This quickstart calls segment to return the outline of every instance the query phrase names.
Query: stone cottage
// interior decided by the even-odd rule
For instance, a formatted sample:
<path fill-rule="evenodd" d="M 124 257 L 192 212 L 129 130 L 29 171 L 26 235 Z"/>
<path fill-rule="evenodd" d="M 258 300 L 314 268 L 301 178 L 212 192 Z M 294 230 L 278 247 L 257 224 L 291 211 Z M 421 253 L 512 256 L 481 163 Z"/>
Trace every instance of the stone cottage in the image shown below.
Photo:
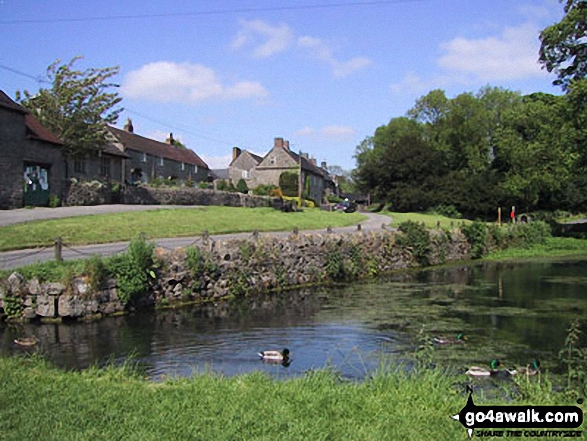
<path fill-rule="evenodd" d="M 26 205 L 33 206 L 45 206 L 49 204 L 50 195 L 55 195 L 61 198 L 64 189 L 65 163 L 62 154 L 63 143 L 53 134 L 41 125 L 26 109 L 15 102 L 0 89 L 0 209 L 18 208 Z"/>
<path fill-rule="evenodd" d="M 208 180 L 209 166 L 192 150 L 178 145 L 171 133 L 166 142 L 160 142 L 135 134 L 131 120 L 129 119 L 122 130 L 114 127 L 108 126 L 110 143 L 129 157 L 125 162 L 123 173 L 123 181 L 127 183 L 149 182 L 157 178 L 172 179 L 184 184 L 189 180 L 195 183 Z"/>
<path fill-rule="evenodd" d="M 262 162 L 263 158 L 246 150 L 242 151 L 237 147 L 233 147 L 232 161 L 229 165 L 228 172 L 228 178 L 236 185 L 240 179 L 244 179 L 249 189 L 259 185 L 255 180 L 255 168 Z"/>

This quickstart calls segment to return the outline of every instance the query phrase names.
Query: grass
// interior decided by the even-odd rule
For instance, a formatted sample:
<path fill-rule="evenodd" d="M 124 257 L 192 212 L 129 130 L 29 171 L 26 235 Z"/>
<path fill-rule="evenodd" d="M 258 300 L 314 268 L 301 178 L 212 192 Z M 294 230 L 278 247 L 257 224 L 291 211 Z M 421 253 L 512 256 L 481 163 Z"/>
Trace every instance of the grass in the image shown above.
<path fill-rule="evenodd" d="M 353 225 L 365 219 L 364 215 L 358 213 L 348 214 L 328 212 L 316 209 L 307 209 L 303 212 L 293 213 L 285 213 L 269 208 L 242 208 L 209 206 L 190 209 L 164 209 L 142 212 L 132 212 L 64 218 L 56 220 L 35 221 L 0 227 L 0 251 L 38 247 L 52 246 L 56 237 L 61 237 L 67 245 L 78 245 L 127 241 L 143 232 L 148 238 L 186 237 L 201 235 L 206 229 L 210 234 L 219 234 L 258 231 L 287 231 L 297 227 L 301 230 L 308 229 L 322 229 L 328 226 L 337 227 Z"/>
<path fill-rule="evenodd" d="M 378 214 L 386 215 L 392 218 L 391 226 L 397 227 L 401 223 L 408 221 L 411 221 L 425 224 L 427 228 L 437 228 L 438 223 L 440 222 L 441 228 L 450 228 L 458 226 L 461 223 L 469 224 L 472 221 L 464 219 L 454 219 L 440 215 L 435 214 L 413 213 L 404 213 L 396 212 L 382 211 Z"/>
<path fill-rule="evenodd" d="M 528 248 L 509 248 L 505 250 L 495 251 L 483 257 L 484 260 L 500 260 L 517 259 L 541 257 L 550 257 L 587 255 L 587 240 L 583 239 L 556 237 L 550 237 L 546 239 L 546 243 L 534 245 Z"/>
<path fill-rule="evenodd" d="M 344 382 L 330 371 L 315 371 L 298 378 L 280 381 L 258 373 L 227 378 L 211 374 L 201 374 L 189 379 L 168 380 L 161 383 L 149 382 L 125 368 L 90 369 L 83 372 L 63 372 L 37 358 L 3 357 L 0 362 L 0 432 L 5 440 L 43 439 L 58 440 L 122 439 L 127 440 L 253 440 L 392 440 L 466 439 L 465 428 L 448 416 L 458 413 L 466 402 L 463 384 L 455 385 L 459 378 L 440 369 L 409 375 L 402 369 L 381 372 L 362 382 Z M 552 404 L 553 394 L 537 394 L 526 401 L 533 405 Z M 476 404 L 484 403 L 483 396 L 476 395 Z"/>

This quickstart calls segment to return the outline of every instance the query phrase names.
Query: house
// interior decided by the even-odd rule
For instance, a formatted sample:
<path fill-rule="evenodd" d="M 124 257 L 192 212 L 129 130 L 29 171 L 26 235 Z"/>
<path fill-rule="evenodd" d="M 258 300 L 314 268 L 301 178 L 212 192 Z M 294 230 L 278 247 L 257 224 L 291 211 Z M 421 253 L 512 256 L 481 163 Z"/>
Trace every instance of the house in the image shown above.
<path fill-rule="evenodd" d="M 41 125 L 26 109 L 15 102 L 0 90 L 0 209 L 18 208 L 25 206 L 49 206 L 50 194 L 62 198 L 65 184 L 65 163 L 62 154 L 63 143 L 53 134 Z"/>
<path fill-rule="evenodd" d="M 171 133 L 166 142 L 160 142 L 135 134 L 131 120 L 128 119 L 123 129 L 108 126 L 109 138 L 112 145 L 129 157 L 125 162 L 123 173 L 123 181 L 129 183 L 141 182 L 146 183 L 158 178 L 175 180 L 182 184 L 190 181 L 194 183 L 207 180 L 209 172 L 209 166 L 193 151 L 178 144 Z"/>
<path fill-rule="evenodd" d="M 110 142 L 98 150 L 90 152 L 84 155 L 77 155 L 67 159 L 67 175 L 68 179 L 73 178 L 84 180 L 91 180 L 124 182 L 124 164 L 125 160 L 131 157 L 112 144 Z"/>
<path fill-rule="evenodd" d="M 234 147 L 231 162 L 228 169 L 229 179 L 235 186 L 240 179 L 244 179 L 249 189 L 261 185 L 272 185 L 279 186 L 280 177 L 284 172 L 301 173 L 304 190 L 308 192 L 308 197 L 321 204 L 324 194 L 334 188 L 334 183 L 327 170 L 325 161 L 318 167 L 316 160 L 305 153 L 296 153 L 290 150 L 288 141 L 281 138 L 275 138 L 273 147 L 263 158 L 248 151 Z"/>

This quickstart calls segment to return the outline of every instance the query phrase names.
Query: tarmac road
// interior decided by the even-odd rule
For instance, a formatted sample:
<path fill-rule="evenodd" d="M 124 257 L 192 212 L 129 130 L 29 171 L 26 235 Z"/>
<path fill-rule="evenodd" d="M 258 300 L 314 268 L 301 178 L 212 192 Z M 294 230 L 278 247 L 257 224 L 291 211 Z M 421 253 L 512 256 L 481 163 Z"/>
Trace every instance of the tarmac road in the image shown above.
<path fill-rule="evenodd" d="M 179 208 L 184 209 L 195 208 L 191 206 L 147 205 L 101 205 L 88 207 L 72 207 L 21 209 L 0 211 L 0 226 L 36 220 L 49 219 L 96 214 L 112 213 L 126 211 L 143 211 L 170 208 Z M 37 248 L 11 251 L 0 253 L 0 269 L 4 270 L 16 268 L 34 263 L 55 259 L 55 248 Z M 87 258 L 96 254 L 104 256 L 109 256 L 125 250 L 130 242 L 117 242 L 104 244 L 68 247 L 64 246 L 62 250 L 62 256 L 64 260 Z M 391 221 L 391 217 L 373 213 L 363 213 L 369 218 L 361 223 L 361 231 L 376 231 L 388 226 Z M 188 246 L 201 240 L 200 236 L 189 237 L 158 239 L 153 240 L 157 246 L 169 249 Z M 236 233 L 210 236 L 210 238 L 216 241 L 251 237 L 252 233 Z M 359 232 L 357 225 L 348 227 L 333 228 L 332 232 L 338 234 L 350 234 Z M 259 237 L 286 237 L 293 233 L 290 231 L 282 232 L 267 232 L 259 233 Z M 320 230 L 308 230 L 300 231 L 300 234 L 326 234 L 326 229 Z"/>

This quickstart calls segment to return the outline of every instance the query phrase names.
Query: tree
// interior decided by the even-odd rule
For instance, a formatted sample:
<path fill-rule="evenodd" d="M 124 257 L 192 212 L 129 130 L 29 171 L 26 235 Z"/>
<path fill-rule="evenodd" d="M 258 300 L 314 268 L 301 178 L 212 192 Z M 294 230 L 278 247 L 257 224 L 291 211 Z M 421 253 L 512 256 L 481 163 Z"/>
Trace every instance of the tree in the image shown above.
<path fill-rule="evenodd" d="M 119 67 L 95 68 L 90 68 L 83 70 L 74 70 L 74 64 L 82 58 L 78 56 L 72 59 L 69 63 L 60 65 L 61 61 L 57 60 L 47 68 L 47 77 L 51 85 L 50 89 L 42 88 L 34 95 L 25 90 L 22 94 L 17 90 L 16 99 L 47 128 L 64 142 L 64 152 L 66 156 L 83 155 L 90 151 L 101 149 L 106 143 L 106 133 L 104 129 L 106 124 L 114 124 L 123 108 L 116 108 L 122 99 L 117 92 L 111 92 L 110 89 L 118 86 L 108 80 L 119 73 Z"/>
<path fill-rule="evenodd" d="M 587 44 L 585 40 L 587 32 L 587 2 L 583 0 L 558 0 L 562 3 L 566 2 L 564 7 L 565 15 L 560 22 L 546 28 L 540 34 L 541 43 L 540 54 L 540 61 L 549 72 L 554 72 L 558 78 L 552 84 L 563 86 L 564 91 L 568 89 L 572 81 L 587 78 Z"/>

